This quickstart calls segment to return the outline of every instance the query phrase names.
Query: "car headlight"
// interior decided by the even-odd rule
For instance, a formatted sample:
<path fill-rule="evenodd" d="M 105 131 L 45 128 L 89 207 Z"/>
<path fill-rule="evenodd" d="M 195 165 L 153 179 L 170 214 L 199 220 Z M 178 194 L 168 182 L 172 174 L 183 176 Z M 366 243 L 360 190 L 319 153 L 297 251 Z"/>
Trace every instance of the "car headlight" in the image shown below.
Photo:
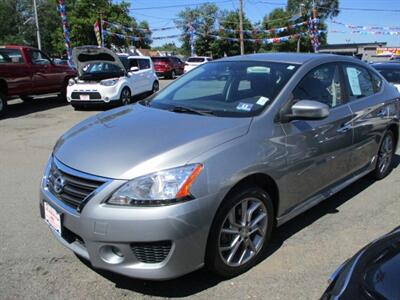
<path fill-rule="evenodd" d="M 186 200 L 192 197 L 190 193 L 190 187 L 203 168 L 202 164 L 194 164 L 187 166 L 161 171 L 140 177 L 134 179 L 126 183 L 115 192 L 107 202 L 109 204 L 135 206 L 158 206 L 170 204 Z"/>
<path fill-rule="evenodd" d="M 70 78 L 68 81 L 68 85 L 71 86 L 75 84 L 76 82 L 74 78 Z"/>
<path fill-rule="evenodd" d="M 118 81 L 120 79 L 115 78 L 117 79 L 110 79 L 102 80 L 101 79 L 100 84 L 106 86 L 111 86 L 115 85 Z"/>

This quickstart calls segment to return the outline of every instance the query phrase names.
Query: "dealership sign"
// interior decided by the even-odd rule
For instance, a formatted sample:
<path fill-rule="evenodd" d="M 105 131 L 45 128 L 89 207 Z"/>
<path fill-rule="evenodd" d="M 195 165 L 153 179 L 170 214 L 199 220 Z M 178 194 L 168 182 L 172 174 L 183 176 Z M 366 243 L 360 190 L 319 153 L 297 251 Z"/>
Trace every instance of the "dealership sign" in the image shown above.
<path fill-rule="evenodd" d="M 387 55 L 400 56 L 400 47 L 380 47 L 376 49 L 376 54 L 379 55 Z"/>

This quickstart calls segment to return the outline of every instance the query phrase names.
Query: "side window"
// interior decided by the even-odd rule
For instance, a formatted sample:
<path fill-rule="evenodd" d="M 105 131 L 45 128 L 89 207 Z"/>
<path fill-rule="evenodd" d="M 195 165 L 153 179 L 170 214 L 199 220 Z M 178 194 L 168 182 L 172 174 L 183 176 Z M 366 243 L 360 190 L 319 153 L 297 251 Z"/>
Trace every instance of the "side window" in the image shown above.
<path fill-rule="evenodd" d="M 374 91 L 375 93 L 379 92 L 381 90 L 382 82 L 381 78 L 376 74 L 372 72 L 371 73 L 372 80 Z"/>
<path fill-rule="evenodd" d="M 311 71 L 305 76 L 294 90 L 293 95 L 295 100 L 312 100 L 321 102 L 326 104 L 332 108 L 342 104 L 344 101 L 341 88 L 340 77 L 337 65 L 335 64 L 324 64 Z"/>
<path fill-rule="evenodd" d="M 138 61 L 140 70 L 146 69 L 150 69 L 150 61 L 147 59 L 139 59 Z"/>
<path fill-rule="evenodd" d="M 29 50 L 28 52 L 29 58 L 30 56 L 31 62 L 32 64 L 43 65 L 50 64 L 50 60 L 41 52 L 37 50 Z"/>
<path fill-rule="evenodd" d="M 19 49 L 0 49 L 0 64 L 20 64 L 24 63 L 22 55 Z"/>
<path fill-rule="evenodd" d="M 344 67 L 344 75 L 347 87 L 349 98 L 350 101 L 369 96 L 374 94 L 374 89 L 372 79 L 368 70 L 362 67 L 355 65 L 344 64 L 343 69 Z"/>
<path fill-rule="evenodd" d="M 129 68 L 136 67 L 140 68 L 139 67 L 138 60 L 136 59 L 129 59 Z"/>

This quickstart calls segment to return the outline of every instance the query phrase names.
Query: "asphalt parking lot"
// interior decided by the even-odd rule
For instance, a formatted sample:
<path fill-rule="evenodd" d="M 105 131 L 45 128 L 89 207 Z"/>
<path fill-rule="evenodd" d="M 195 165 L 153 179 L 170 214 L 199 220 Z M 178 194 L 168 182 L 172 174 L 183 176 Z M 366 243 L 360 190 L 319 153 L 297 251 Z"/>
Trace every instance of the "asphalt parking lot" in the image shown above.
<path fill-rule="evenodd" d="M 74 124 L 91 115 L 96 114 L 98 110 L 77 111 L 53 97 L 49 97 L 32 104 L 25 104 L 17 100 L 10 103 L 8 114 L 0 122 L 0 299 L 119 299 L 123 298 L 136 299 L 160 297 L 210 299 L 318 299 L 326 287 L 328 276 L 346 259 L 371 240 L 400 225 L 400 151 L 395 157 L 395 170 L 385 179 L 376 183 L 364 178 L 317 206 L 281 227 L 276 231 L 267 257 L 258 265 L 247 273 L 233 279 L 222 281 L 202 269 L 179 279 L 165 282 L 151 282 L 132 279 L 93 269 L 59 244 L 52 236 L 45 223 L 40 219 L 38 207 L 38 188 L 44 165 L 58 137 Z M 162 87 L 169 81 L 161 80 Z"/>

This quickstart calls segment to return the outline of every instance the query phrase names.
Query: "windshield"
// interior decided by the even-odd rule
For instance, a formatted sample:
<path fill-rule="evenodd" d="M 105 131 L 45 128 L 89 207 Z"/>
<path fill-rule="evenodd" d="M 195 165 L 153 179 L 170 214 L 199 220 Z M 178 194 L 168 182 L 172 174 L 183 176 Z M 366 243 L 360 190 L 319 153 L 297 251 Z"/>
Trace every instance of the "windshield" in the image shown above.
<path fill-rule="evenodd" d="M 205 61 L 205 58 L 197 57 L 192 57 L 188 59 L 187 62 L 200 63 Z"/>
<path fill-rule="evenodd" d="M 297 69 L 298 65 L 268 62 L 251 61 L 224 62 L 224 61 L 201 65 L 181 78 L 175 81 L 144 104 L 156 108 L 172 110 L 177 107 L 181 107 L 205 111 L 217 116 L 238 117 L 247 117 L 257 115 L 266 107 L 270 105 Z"/>
<path fill-rule="evenodd" d="M 121 71 L 121 69 L 116 65 L 110 63 L 106 63 L 100 62 L 102 63 L 95 63 L 86 65 L 83 69 L 83 73 L 86 74 L 90 74 L 109 73 L 120 73 Z"/>

